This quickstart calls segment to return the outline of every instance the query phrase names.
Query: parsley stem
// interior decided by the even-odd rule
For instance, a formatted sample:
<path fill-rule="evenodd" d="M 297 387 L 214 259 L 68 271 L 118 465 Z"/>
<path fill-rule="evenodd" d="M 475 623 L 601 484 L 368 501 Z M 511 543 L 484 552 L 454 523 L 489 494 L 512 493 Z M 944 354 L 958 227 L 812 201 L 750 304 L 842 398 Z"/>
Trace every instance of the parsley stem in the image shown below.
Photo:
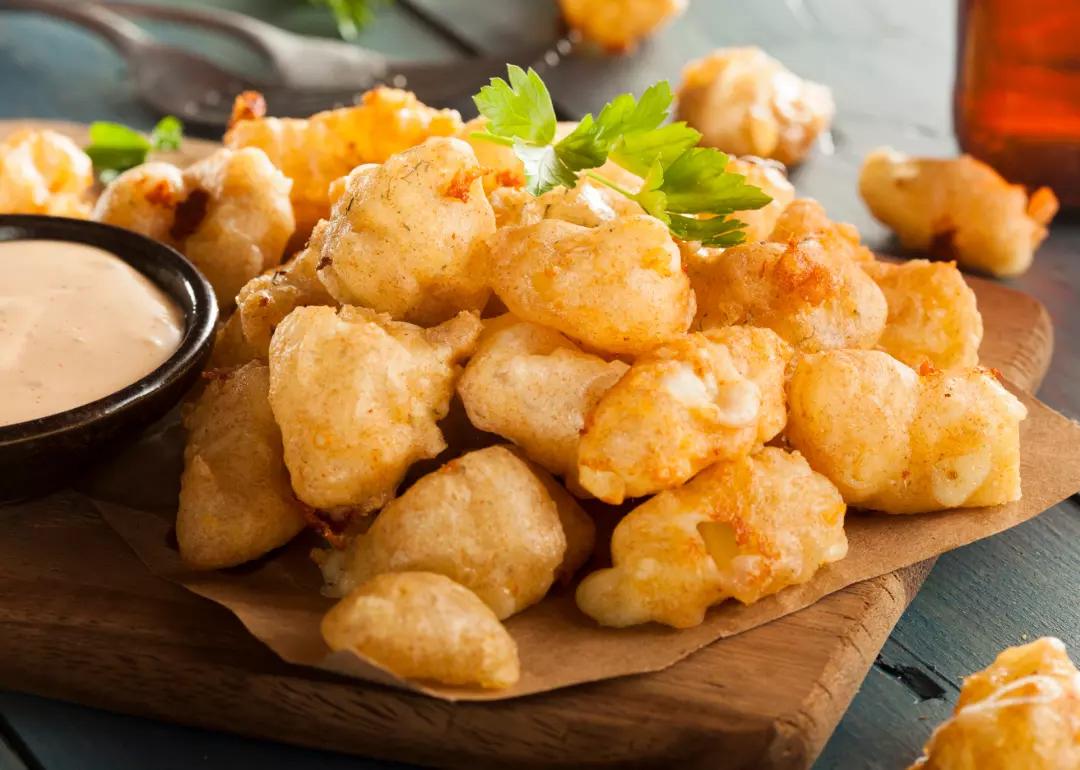
<path fill-rule="evenodd" d="M 601 183 L 630 199 L 636 199 L 637 195 L 594 171 L 590 170 L 584 173 L 589 178 Z"/>
<path fill-rule="evenodd" d="M 470 132 L 470 138 L 486 141 L 509 147 L 514 147 L 514 142 L 513 138 L 500 136 L 486 132 Z"/>

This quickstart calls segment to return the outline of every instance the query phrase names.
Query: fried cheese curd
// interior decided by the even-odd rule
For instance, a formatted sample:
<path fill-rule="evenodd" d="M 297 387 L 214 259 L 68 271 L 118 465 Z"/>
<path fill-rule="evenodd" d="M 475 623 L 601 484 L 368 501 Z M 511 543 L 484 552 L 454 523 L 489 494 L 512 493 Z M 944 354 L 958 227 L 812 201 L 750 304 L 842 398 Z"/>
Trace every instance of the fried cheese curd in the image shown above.
<path fill-rule="evenodd" d="M 567 25 L 608 52 L 619 53 L 632 51 L 640 42 L 683 13 L 688 5 L 688 0 L 558 0 Z"/>
<path fill-rule="evenodd" d="M 1030 267 L 1035 251 L 1047 235 L 1047 226 L 1058 210 L 1058 202 L 1050 188 L 1039 188 L 1029 198 L 1023 186 L 1010 184 L 988 165 L 968 155 L 950 159 L 910 157 L 887 147 L 871 152 L 864 161 L 859 177 L 859 192 L 874 216 L 896 233 L 905 248 L 956 261 L 962 266 L 999 276 L 1019 275 Z"/>
<path fill-rule="evenodd" d="M 335 205 L 323 239 L 317 270 L 320 280 L 339 302 L 368 306 L 399 319 L 426 325 L 443 322 L 462 309 L 481 310 L 491 295 L 483 239 L 495 232 L 495 218 L 482 186 L 480 167 L 470 146 L 455 138 L 435 138 L 391 157 L 381 166 L 360 166 L 350 174 L 343 196 Z"/>
<path fill-rule="evenodd" d="M 742 211 L 733 214 L 734 218 L 744 223 L 745 240 L 750 242 L 768 239 L 776 226 L 777 222 L 795 198 L 795 189 L 787 177 L 784 167 L 780 163 L 754 156 L 746 156 L 739 158 L 732 157 L 727 164 L 726 171 L 744 176 L 748 184 L 756 186 L 772 198 L 771 202 L 758 210 Z"/>
<path fill-rule="evenodd" d="M 769 329 L 735 326 L 692 334 L 668 343 L 636 359 L 628 373 L 606 392 L 588 415 L 577 453 L 580 485 L 606 503 L 620 504 L 627 497 L 639 497 L 681 485 L 701 470 L 719 460 L 744 456 L 779 434 L 786 421 L 784 386 L 785 370 L 792 349 Z"/>
<path fill-rule="evenodd" d="M 172 232 L 178 204 L 186 197 L 183 171 L 170 163 L 154 161 L 141 164 L 122 173 L 107 185 L 95 205 L 92 216 L 95 220 L 134 231 L 158 241 L 173 245 Z"/>
<path fill-rule="evenodd" d="M 90 211 L 90 198 L 94 180 L 91 158 L 69 138 L 50 129 L 23 129 L 14 132 L 0 142 L 0 214 L 34 214 L 80 218 L 88 218 Z"/>
<path fill-rule="evenodd" d="M 299 247 L 319 220 L 329 217 L 331 203 L 329 189 L 333 181 L 346 175 L 360 164 L 383 162 L 396 153 L 421 143 L 431 136 L 454 136 L 461 130 L 461 120 L 457 111 L 432 109 L 423 104 L 411 92 L 385 87 L 378 87 L 363 94 L 358 105 L 321 112 L 304 119 L 265 117 L 265 101 L 255 92 L 246 92 L 237 97 L 230 126 L 223 139 L 225 146 L 231 148 L 256 147 L 264 151 L 270 159 L 293 183 L 291 199 L 296 221 L 296 238 L 293 245 Z"/>
<path fill-rule="evenodd" d="M 775 221 L 771 233 L 765 238 L 771 241 L 783 243 L 811 238 L 822 244 L 823 248 L 837 259 L 853 261 L 865 266 L 875 261 L 873 253 L 861 243 L 859 232 L 852 224 L 832 221 L 820 203 L 810 198 L 801 198 L 789 201 Z M 744 218 L 746 214 L 740 213 L 738 218 Z"/>
<path fill-rule="evenodd" d="M 350 650 L 372 660 L 400 677 L 433 680 L 452 685 L 479 685 L 486 688 L 504 688 L 516 683 L 521 673 L 516 643 L 489 608 L 471 591 L 441 574 L 419 571 L 379 574 L 356 588 L 326 613 L 321 624 L 321 634 L 331 650 Z"/>
<path fill-rule="evenodd" d="M 1080 675 L 1060 639 L 1044 637 L 1027 644 L 1005 649 L 987 669 L 965 678 L 954 714 L 934 731 L 926 746 L 924 754 L 908 770 L 1062 770 L 1080 768 Z"/>
<path fill-rule="evenodd" d="M 296 307 L 316 305 L 337 306 L 338 304 L 318 278 L 316 270 L 327 222 L 323 220 L 317 224 L 304 248 L 285 264 L 257 276 L 242 287 L 236 298 L 236 310 L 217 331 L 210 363 L 210 368 L 228 368 L 254 360 L 268 361 L 270 339 L 277 325 Z"/>
<path fill-rule="evenodd" d="M 562 561 L 556 571 L 556 579 L 564 585 L 569 583 L 576 572 L 589 561 L 595 551 L 597 532 L 596 524 L 592 518 L 558 480 L 536 463 L 528 462 L 530 468 L 545 487 L 548 493 L 555 504 L 566 541 L 566 548 Z M 527 459 L 516 447 L 513 451 L 522 459 Z"/>
<path fill-rule="evenodd" d="M 920 259 L 898 264 L 875 262 L 862 265 L 886 296 L 888 316 L 878 347 L 909 366 L 916 367 L 926 363 L 940 369 L 969 368 L 978 365 L 978 352 L 983 334 L 983 324 L 974 292 L 967 284 L 954 262 L 932 262 Z"/>
<path fill-rule="evenodd" d="M 283 459 L 282 438 L 268 401 L 269 375 L 267 365 L 253 362 L 226 373 L 216 373 L 183 419 L 188 432 L 175 530 L 181 557 L 188 566 L 197 569 L 216 569 L 237 565 L 256 558 L 288 542 L 305 527 L 303 512 L 293 493 Z"/>
<path fill-rule="evenodd" d="M 805 156 L 818 136 L 830 126 L 835 110 L 831 91 L 826 87 L 799 77 L 756 46 L 719 49 L 686 65 L 683 70 L 683 80 L 678 92 L 677 117 L 702 133 L 704 144 L 737 155 L 751 155 L 774 159 L 788 165 L 798 164 Z"/>
<path fill-rule="evenodd" d="M 686 332 L 695 315 L 695 297 L 682 266 L 680 252 L 663 223 L 648 215 L 622 217 L 592 228 L 550 218 L 532 225 L 500 228 L 488 241 L 493 289 L 499 298 L 516 317 L 556 329 L 592 349 L 603 353 L 636 355 Z"/>
<path fill-rule="evenodd" d="M 316 268 L 319 259 L 322 240 L 327 222 L 323 221 L 317 225 L 307 246 L 284 265 L 255 277 L 243 286 L 237 296 L 237 310 L 225 324 L 226 330 L 220 333 L 224 336 L 215 346 L 227 344 L 228 334 L 239 335 L 237 355 L 267 360 L 271 337 L 278 324 L 295 308 L 316 305 L 334 306 L 338 304 L 318 278 Z M 238 327 L 236 332 L 227 328 L 234 324 Z"/>
<path fill-rule="evenodd" d="M 876 344 L 885 326 L 888 310 L 883 292 L 860 267 L 842 254 L 828 250 L 816 237 L 799 241 L 744 243 L 726 250 L 719 257 L 697 267 L 693 273 L 698 302 L 698 322 L 703 330 L 740 324 L 770 328 L 798 350 L 809 352 L 837 348 L 869 348 Z"/>
<path fill-rule="evenodd" d="M 502 187 L 491 193 L 490 199 L 498 227 L 532 225 L 547 219 L 559 220 L 591 228 L 624 216 L 645 214 L 639 204 L 606 186 L 587 179 L 581 179 L 573 188 L 557 187 L 539 196 L 535 196 L 521 188 Z"/>
<path fill-rule="evenodd" d="M 494 446 L 467 453 L 422 478 L 384 508 L 367 532 L 352 539 L 346 551 L 321 558 L 327 593 L 340 597 L 380 573 L 409 571 L 427 571 L 445 575 L 474 592 L 502 620 L 543 599 L 562 568 L 568 545 L 556 503 L 534 468 L 505 446 Z M 576 506 L 574 499 L 567 494 L 560 502 Z"/>
<path fill-rule="evenodd" d="M 813 468 L 828 477 L 840 490 L 849 505 L 887 513 L 902 514 L 1002 504 L 1020 499 L 1020 422 L 1027 416 L 1024 405 L 999 383 L 992 371 L 976 368 L 945 373 L 925 366 L 917 372 L 882 351 L 838 350 L 798 357 L 788 388 L 788 421 L 785 433 L 789 444 L 803 453 Z"/>
<path fill-rule="evenodd" d="M 615 528 L 611 543 L 613 566 L 587 575 L 575 593 L 579 608 L 602 625 L 622 627 L 653 621 L 683 629 L 701 624 L 708 608 L 731 597 L 747 605 L 788 586 L 808 581 L 821 566 L 842 559 L 848 550 L 843 526 L 845 506 L 837 490 L 825 477 L 813 471 L 801 455 L 768 446 L 759 453 L 714 464 L 681 487 L 659 493 L 624 517 Z"/>
<path fill-rule="evenodd" d="M 621 361 L 608 361 L 583 351 L 569 339 L 555 330 L 517 319 L 508 314 L 486 322 L 484 335 L 464 370 L 457 388 L 471 423 L 478 429 L 500 435 L 520 447 L 529 458 L 549 471 L 565 478 L 569 486 L 577 490 L 577 462 L 578 446 L 586 416 L 600 398 L 629 368 Z"/>
<path fill-rule="evenodd" d="M 312 307 L 295 308 L 276 328 L 270 344 L 270 403 L 283 435 L 285 460 L 298 498 L 314 508 L 366 513 L 381 507 L 392 498 L 408 467 L 417 460 L 434 457 L 447 446 L 436 422 L 446 416 L 460 368 L 456 363 L 470 352 L 482 327 L 477 314 L 464 312 L 435 328 L 423 329 L 361 307 Z"/>
<path fill-rule="evenodd" d="M 229 309 L 242 286 L 260 273 L 279 264 L 295 225 L 289 198 L 290 182 L 259 149 L 250 148 L 241 150 L 222 149 L 180 172 L 169 164 L 157 162 L 138 166 L 121 174 L 107 186 L 92 212 L 95 220 L 131 229 L 177 248 L 200 269 L 212 285 L 220 305 Z"/>
<path fill-rule="evenodd" d="M 239 315 L 234 312 L 224 323 L 220 323 L 216 329 L 212 351 L 207 366 L 207 370 L 232 369 L 252 361 L 259 361 L 266 362 L 266 350 L 261 353 L 258 348 L 250 344 L 244 337 Z"/>

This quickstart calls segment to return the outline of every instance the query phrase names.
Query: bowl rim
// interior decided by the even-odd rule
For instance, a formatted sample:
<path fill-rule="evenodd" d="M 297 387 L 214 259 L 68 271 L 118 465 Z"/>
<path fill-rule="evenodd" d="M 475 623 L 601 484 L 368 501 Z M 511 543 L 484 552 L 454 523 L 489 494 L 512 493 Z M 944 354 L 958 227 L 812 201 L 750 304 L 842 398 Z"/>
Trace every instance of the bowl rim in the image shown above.
<path fill-rule="evenodd" d="M 8 447 L 82 429 L 107 420 L 152 398 L 157 391 L 198 364 L 212 341 L 218 317 L 218 308 L 214 293 L 208 281 L 184 256 L 170 246 L 127 229 L 88 220 L 38 215 L 0 215 L 0 242 L 20 240 L 59 240 L 95 246 L 116 256 L 153 283 L 181 309 L 187 326 L 178 347 L 163 363 L 136 381 L 101 398 L 64 411 L 0 427 L 0 447 Z M 175 289 L 163 284 L 145 269 L 148 257 L 180 277 L 186 296 L 179 296 Z"/>

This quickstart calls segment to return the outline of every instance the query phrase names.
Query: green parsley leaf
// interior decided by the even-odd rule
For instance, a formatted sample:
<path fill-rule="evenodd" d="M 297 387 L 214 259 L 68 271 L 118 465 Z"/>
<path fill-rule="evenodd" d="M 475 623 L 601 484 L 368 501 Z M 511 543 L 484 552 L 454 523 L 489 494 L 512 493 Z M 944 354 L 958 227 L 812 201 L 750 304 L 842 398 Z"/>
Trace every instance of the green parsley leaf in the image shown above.
<path fill-rule="evenodd" d="M 674 142 L 683 149 L 697 144 L 701 135 L 689 128 L 693 138 L 688 144 L 683 132 L 678 138 L 668 127 L 660 128 L 667 116 L 673 97 L 670 86 L 665 80 L 648 88 L 639 100 L 630 94 L 622 94 L 603 108 L 596 119 L 588 113 L 571 134 L 556 144 L 556 150 L 570 168 L 581 170 L 600 167 L 610 155 L 617 163 L 616 153 L 628 142 L 633 143 L 633 149 L 625 152 L 627 163 L 637 161 L 632 167 L 619 163 L 642 176 L 661 153 L 660 148 L 654 149 L 648 138 L 659 131 L 663 135 L 653 140 L 668 144 Z"/>
<path fill-rule="evenodd" d="M 644 177 L 641 189 L 631 197 L 638 202 L 646 212 L 666 223 L 670 223 L 670 217 L 667 212 L 668 205 L 666 193 L 661 189 L 664 181 L 663 168 L 657 161 L 649 170 Z"/>
<path fill-rule="evenodd" d="M 150 150 L 167 150 L 179 148 L 182 137 L 182 124 L 176 117 L 168 116 L 159 121 L 149 138 L 137 131 L 121 124 L 102 121 L 92 123 L 89 130 L 90 144 L 84 149 L 90 157 L 102 183 L 107 184 L 120 173 L 144 162 Z"/>
<path fill-rule="evenodd" d="M 309 4 L 327 7 L 334 17 L 340 37 L 350 42 L 356 40 L 360 31 L 374 20 L 377 6 L 389 4 L 390 0 L 309 0 Z"/>
<path fill-rule="evenodd" d="M 633 197 L 647 212 L 665 222 L 674 235 L 684 240 L 701 242 L 706 246 L 729 246 L 742 242 L 744 222 L 724 217 L 732 212 L 760 208 L 772 199 L 758 188 L 745 183 L 745 176 L 725 171 L 729 159 L 725 154 L 711 148 L 691 148 L 666 165 L 658 158 L 646 174 L 642 187 Z"/>
<path fill-rule="evenodd" d="M 157 123 L 150 134 L 150 142 L 153 150 L 162 151 L 170 151 L 179 149 L 182 141 L 183 133 L 183 123 L 174 116 L 166 116 Z"/>
<path fill-rule="evenodd" d="M 514 145 L 515 153 L 524 165 L 527 182 L 526 187 L 533 195 L 538 196 L 549 190 L 559 186 L 572 187 L 578 182 L 576 172 L 566 164 L 553 145 L 534 145 L 517 140 Z"/>
<path fill-rule="evenodd" d="M 527 73 L 516 65 L 508 65 L 509 83 L 501 78 L 492 78 L 490 84 L 483 87 L 473 99 L 480 113 L 488 119 L 487 132 L 498 136 L 521 140 L 533 144 L 547 145 L 555 138 L 557 121 L 550 95 L 544 82 L 531 67 Z"/>
<path fill-rule="evenodd" d="M 719 247 L 726 247 L 736 245 L 742 242 L 745 236 L 741 229 L 746 225 L 742 222 L 734 219 L 719 217 L 702 219 L 678 214 L 670 215 L 669 227 L 673 233 L 682 240 L 691 241 L 700 241 L 704 246 Z"/>
<path fill-rule="evenodd" d="M 586 114 L 572 132 L 555 145 L 556 151 L 568 167 L 578 170 L 593 168 L 603 165 L 607 158 L 607 149 L 597 141 L 598 130 L 591 114 Z"/>
<path fill-rule="evenodd" d="M 687 150 L 697 146 L 702 137 L 700 133 L 681 122 L 675 122 L 650 131 L 628 134 L 620 138 L 610 152 L 610 157 L 615 163 L 640 176 L 646 175 L 655 162 L 660 162 L 662 166 L 666 167 Z"/>
<path fill-rule="evenodd" d="M 667 81 L 660 81 L 647 89 L 638 100 L 632 94 L 622 94 L 607 104 L 601 111 L 596 120 L 601 140 L 609 147 L 626 134 L 652 131 L 662 125 L 668 116 L 673 97 L 670 85 Z"/>
<path fill-rule="evenodd" d="M 741 241 L 743 223 L 726 216 L 737 211 L 758 209 L 772 199 L 758 188 L 746 183 L 744 176 L 726 171 L 728 156 L 714 149 L 698 147 L 702 135 L 682 122 L 666 123 L 674 96 L 667 81 L 655 84 L 637 98 L 630 94 L 622 94 L 603 107 L 596 118 L 587 114 L 569 135 L 555 143 L 557 123 L 549 91 L 537 73 L 508 66 L 509 82 L 496 77 L 473 98 L 481 114 L 488 119 L 487 130 L 473 136 L 512 147 L 525 167 L 528 191 L 537 196 L 556 187 L 574 187 L 582 173 L 638 202 L 647 213 L 664 222 L 676 237 L 713 246 L 729 246 Z M 593 170 L 610 160 L 643 178 L 642 188 L 635 194 Z"/>
<path fill-rule="evenodd" d="M 670 211 L 680 213 L 700 213 L 725 214 L 737 211 L 758 209 L 770 202 L 771 198 L 758 188 L 747 184 L 744 176 L 726 171 L 729 159 L 726 154 L 711 148 L 693 148 L 680 155 L 665 168 L 663 188 L 668 197 L 668 207 Z"/>

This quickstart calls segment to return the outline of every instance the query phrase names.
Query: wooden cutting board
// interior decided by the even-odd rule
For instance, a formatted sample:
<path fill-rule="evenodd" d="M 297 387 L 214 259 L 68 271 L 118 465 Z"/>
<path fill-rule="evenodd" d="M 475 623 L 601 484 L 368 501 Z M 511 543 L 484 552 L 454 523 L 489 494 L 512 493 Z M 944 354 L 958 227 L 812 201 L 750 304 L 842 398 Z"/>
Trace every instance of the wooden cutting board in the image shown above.
<path fill-rule="evenodd" d="M 176 722 L 373 757 L 449 767 L 612 767 L 616 766 L 771 769 L 808 768 L 839 720 L 889 633 L 930 570 L 929 562 L 848 587 L 797 613 L 707 647 L 662 672 L 600 682 L 510 701 L 454 704 L 284 664 L 223 608 L 151 575 L 80 494 L 68 490 L 37 501 L 0 508 L 0 687 Z M 1047 370 L 1052 350 L 1052 327 L 1046 310 L 1033 298 L 988 281 L 970 278 L 986 323 L 982 359 L 1019 385 L 1034 392 Z M 187 152 L 198 154 L 213 145 L 189 143 Z M 0 122 L 0 139 L 12 125 Z"/>

